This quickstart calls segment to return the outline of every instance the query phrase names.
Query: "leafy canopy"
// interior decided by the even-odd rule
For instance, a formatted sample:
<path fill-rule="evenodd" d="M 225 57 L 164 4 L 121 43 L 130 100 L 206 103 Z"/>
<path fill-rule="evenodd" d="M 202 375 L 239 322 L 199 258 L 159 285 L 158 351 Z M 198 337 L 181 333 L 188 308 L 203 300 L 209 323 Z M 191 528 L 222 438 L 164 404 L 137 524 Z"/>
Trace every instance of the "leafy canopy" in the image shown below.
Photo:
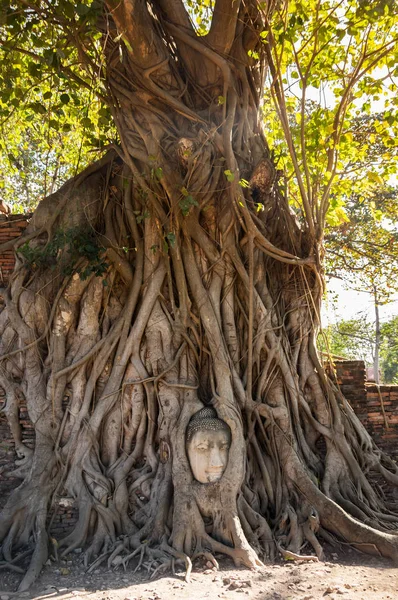
<path fill-rule="evenodd" d="M 384 186 L 397 171 L 397 154 L 398 100 L 397 91 L 398 57 L 397 45 L 398 33 L 397 4 L 392 0 L 371 2 L 357 1 L 311 1 L 291 1 L 282 4 L 264 37 L 270 63 L 269 80 L 269 97 L 273 103 L 266 101 L 264 105 L 264 119 L 269 141 L 281 168 L 285 171 L 290 202 L 303 212 L 310 227 L 336 226 L 349 219 L 345 206 L 352 193 L 366 199 L 377 186 Z M 372 129 L 366 137 L 362 134 L 370 114 L 376 107 L 382 107 L 381 115 L 372 121 Z M 383 150 L 374 161 L 367 161 L 375 145 L 383 146 Z"/>
<path fill-rule="evenodd" d="M 40 198 L 55 190 L 60 184 L 80 170 L 92 160 L 92 151 L 99 152 L 116 138 L 109 106 L 104 97 L 101 73 L 101 62 L 95 64 L 94 59 L 102 61 L 100 38 L 95 22 L 102 10 L 102 2 L 76 3 L 61 0 L 54 2 L 11 3 L 7 0 L 0 1 L 0 127 L 0 195 L 16 211 L 34 207 Z"/>
<path fill-rule="evenodd" d="M 328 250 L 326 264 L 328 276 L 342 279 L 350 288 L 371 293 L 378 304 L 388 303 L 398 291 L 398 189 L 390 187 L 385 189 L 377 189 L 368 197 L 363 198 L 356 194 L 347 199 L 346 206 L 348 221 L 335 228 L 330 228 L 326 236 L 326 246 Z"/>
<path fill-rule="evenodd" d="M 396 171 L 397 149 L 397 111 L 396 78 L 398 74 L 397 27 L 397 6 L 394 0 L 377 0 L 371 3 L 360 0 L 287 0 L 278 4 L 271 21 L 267 19 L 266 3 L 258 2 L 264 21 L 264 30 L 261 34 L 268 65 L 267 93 L 263 107 L 266 135 L 284 176 L 285 188 L 291 203 L 303 217 L 312 231 L 321 238 L 325 224 L 335 227 L 348 220 L 347 201 L 353 191 L 362 197 L 369 197 L 369 191 L 384 184 Z M 16 206 L 22 202 L 31 205 L 91 159 L 93 150 L 99 152 L 118 139 L 112 123 L 112 100 L 106 86 L 107 70 L 103 53 L 104 35 L 111 35 L 119 45 L 119 60 L 123 61 L 129 46 L 122 33 L 107 29 L 107 13 L 103 0 L 88 0 L 76 3 L 69 0 L 33 0 L 28 3 L 0 0 L 0 103 L 2 184 L 4 198 Z M 215 4 L 210 0 L 186 0 L 190 16 L 197 33 L 207 35 Z M 366 139 L 360 135 L 360 120 L 370 114 L 377 102 L 382 104 L 381 118 L 373 120 L 372 132 Z M 356 165 L 365 163 L 371 147 L 376 144 L 383 145 L 383 152 L 375 162 L 359 172 Z M 257 62 L 261 58 L 252 53 L 251 60 Z"/>

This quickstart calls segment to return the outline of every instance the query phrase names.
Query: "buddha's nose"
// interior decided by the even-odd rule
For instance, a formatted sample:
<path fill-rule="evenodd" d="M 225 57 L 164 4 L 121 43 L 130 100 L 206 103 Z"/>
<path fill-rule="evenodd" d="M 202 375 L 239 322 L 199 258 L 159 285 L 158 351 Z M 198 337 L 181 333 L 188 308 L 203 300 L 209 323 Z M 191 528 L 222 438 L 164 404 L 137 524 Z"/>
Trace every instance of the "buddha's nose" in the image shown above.
<path fill-rule="evenodd" d="M 209 468 L 217 470 L 218 469 L 222 469 L 224 465 L 223 466 L 223 461 L 219 450 L 216 446 L 215 448 L 213 448 L 210 454 Z"/>

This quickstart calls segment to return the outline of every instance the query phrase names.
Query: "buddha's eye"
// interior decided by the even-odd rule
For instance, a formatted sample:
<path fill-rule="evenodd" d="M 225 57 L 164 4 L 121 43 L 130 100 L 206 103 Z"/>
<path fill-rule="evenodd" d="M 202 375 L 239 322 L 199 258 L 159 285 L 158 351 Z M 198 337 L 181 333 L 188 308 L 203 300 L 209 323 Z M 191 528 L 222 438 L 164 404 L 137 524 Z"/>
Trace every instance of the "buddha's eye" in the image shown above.
<path fill-rule="evenodd" d="M 204 451 L 208 450 L 208 446 L 200 445 L 202 446 L 198 446 L 197 445 L 196 450 L 200 451 Z"/>

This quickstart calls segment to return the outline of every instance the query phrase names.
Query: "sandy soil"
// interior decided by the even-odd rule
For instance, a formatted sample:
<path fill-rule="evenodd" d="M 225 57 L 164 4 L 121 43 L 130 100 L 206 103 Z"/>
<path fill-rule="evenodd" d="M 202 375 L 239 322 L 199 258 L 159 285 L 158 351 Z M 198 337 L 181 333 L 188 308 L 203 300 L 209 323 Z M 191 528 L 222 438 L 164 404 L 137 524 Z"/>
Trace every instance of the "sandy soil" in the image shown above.
<path fill-rule="evenodd" d="M 378 558 L 373 558 L 350 550 L 346 553 L 326 552 L 325 562 L 294 563 L 290 561 L 267 565 L 255 572 L 235 569 L 230 561 L 221 559 L 219 571 L 209 568 L 210 562 L 196 561 L 189 585 L 183 581 L 183 571 L 177 571 L 176 576 L 166 575 L 155 580 L 149 580 L 145 569 L 133 573 L 133 564 L 125 571 L 121 568 L 109 571 L 104 565 L 90 574 L 85 573 L 82 557 L 79 551 L 72 554 L 67 560 L 48 564 L 30 591 L 23 594 L 13 594 L 21 575 L 0 569 L 0 600 L 28 599 L 97 600 L 198 600 L 206 599 L 241 600 L 247 598 L 258 600 L 340 600 L 398 600 L 398 569 L 388 562 Z"/>

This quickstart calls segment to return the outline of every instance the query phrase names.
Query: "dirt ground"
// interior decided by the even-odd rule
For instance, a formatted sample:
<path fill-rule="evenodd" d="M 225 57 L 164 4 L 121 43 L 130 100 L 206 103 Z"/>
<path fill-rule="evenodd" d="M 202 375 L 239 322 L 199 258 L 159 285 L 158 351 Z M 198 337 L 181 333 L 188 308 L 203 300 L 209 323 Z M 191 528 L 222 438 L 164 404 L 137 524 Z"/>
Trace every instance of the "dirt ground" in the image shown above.
<path fill-rule="evenodd" d="M 298 563 L 289 561 L 266 565 L 257 571 L 235 569 L 229 560 L 221 559 L 219 571 L 209 568 L 210 564 L 199 560 L 195 563 L 190 583 L 184 583 L 184 573 L 177 569 L 176 575 L 167 574 L 154 580 L 150 580 L 145 569 L 134 573 L 132 564 L 125 571 L 121 568 L 110 570 L 102 566 L 89 575 L 84 567 L 82 556 L 78 550 L 65 560 L 48 564 L 30 591 L 22 594 L 13 593 L 21 576 L 16 573 L 0 570 L 0 600 L 28 599 L 85 600 L 200 600 L 204 599 L 241 600 L 245 598 L 259 600 L 340 600 L 398 600 L 398 568 L 387 561 L 367 556 L 352 550 L 336 553 L 332 550 L 325 553 L 325 562 L 312 562 Z"/>

